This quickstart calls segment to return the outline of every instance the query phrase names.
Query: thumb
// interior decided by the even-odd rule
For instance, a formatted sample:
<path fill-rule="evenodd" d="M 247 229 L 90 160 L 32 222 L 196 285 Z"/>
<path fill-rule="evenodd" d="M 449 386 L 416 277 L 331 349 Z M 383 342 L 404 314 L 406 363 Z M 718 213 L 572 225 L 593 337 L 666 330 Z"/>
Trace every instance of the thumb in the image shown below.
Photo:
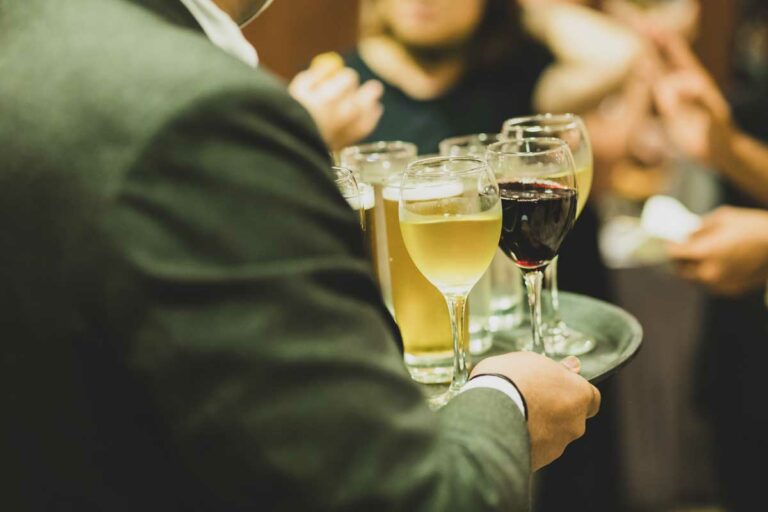
<path fill-rule="evenodd" d="M 574 373 L 579 374 L 581 367 L 581 362 L 577 357 L 573 356 L 569 356 L 562 360 L 561 364 L 563 364 L 566 368 Z"/>

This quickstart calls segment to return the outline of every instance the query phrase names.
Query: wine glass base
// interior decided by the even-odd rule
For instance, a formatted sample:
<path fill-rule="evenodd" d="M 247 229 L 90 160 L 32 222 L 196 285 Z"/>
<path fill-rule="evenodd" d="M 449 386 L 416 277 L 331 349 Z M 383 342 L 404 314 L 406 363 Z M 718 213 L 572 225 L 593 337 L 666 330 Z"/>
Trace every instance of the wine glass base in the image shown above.
<path fill-rule="evenodd" d="M 470 354 L 474 356 L 485 354 L 487 352 L 493 347 L 493 333 L 484 328 L 476 332 L 471 332 L 470 339 Z"/>
<path fill-rule="evenodd" d="M 452 386 L 445 392 L 434 396 L 429 397 L 427 400 L 428 405 L 431 410 L 436 411 L 447 405 L 448 402 L 457 395 L 459 394 L 460 389 L 457 389 Z"/>
<path fill-rule="evenodd" d="M 554 325 L 545 325 L 543 339 L 547 354 L 557 357 L 578 356 L 586 354 L 592 351 L 596 346 L 595 340 L 587 335 L 570 327 L 561 321 Z"/>
<path fill-rule="evenodd" d="M 489 319 L 488 323 L 489 329 L 492 333 L 505 332 L 518 327 L 525 323 L 525 319 L 521 307 L 514 310 L 503 312 L 494 313 Z"/>

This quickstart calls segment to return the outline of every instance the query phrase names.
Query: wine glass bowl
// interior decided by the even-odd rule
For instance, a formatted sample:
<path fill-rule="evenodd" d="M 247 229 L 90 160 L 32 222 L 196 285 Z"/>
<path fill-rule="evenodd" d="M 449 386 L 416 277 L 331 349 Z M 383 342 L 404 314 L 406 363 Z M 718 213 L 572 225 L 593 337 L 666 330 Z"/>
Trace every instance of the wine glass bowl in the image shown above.
<path fill-rule="evenodd" d="M 592 187 L 593 177 L 593 158 L 591 144 L 586 127 L 579 116 L 572 114 L 541 114 L 539 115 L 513 118 L 506 121 L 503 126 L 501 136 L 505 140 L 535 137 L 552 137 L 561 139 L 567 143 L 573 156 L 575 166 L 576 186 L 579 193 L 579 199 L 576 218 L 578 218 L 586 205 Z"/>
<path fill-rule="evenodd" d="M 545 267 L 555 258 L 563 241 L 573 225 L 578 194 L 573 186 L 563 185 L 550 179 L 504 182 L 499 184 L 502 201 L 503 227 L 500 245 L 502 251 L 523 270 L 535 270 Z"/>

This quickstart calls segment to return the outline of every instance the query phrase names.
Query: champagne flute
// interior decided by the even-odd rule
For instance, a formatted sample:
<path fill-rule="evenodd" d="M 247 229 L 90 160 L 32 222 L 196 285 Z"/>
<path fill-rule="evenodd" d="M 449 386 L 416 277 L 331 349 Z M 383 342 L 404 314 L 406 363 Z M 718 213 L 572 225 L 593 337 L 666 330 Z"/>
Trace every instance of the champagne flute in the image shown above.
<path fill-rule="evenodd" d="M 486 271 L 495 253 L 501 229 L 501 207 L 499 199 L 499 190 L 493 175 L 483 159 L 474 157 L 437 157 L 416 161 L 410 164 L 402 179 L 400 192 L 399 217 L 404 244 L 416 267 L 445 298 L 449 312 L 454 352 L 454 369 L 451 384 L 447 392 L 430 400 L 430 407 L 440 408 L 457 394 L 468 379 L 469 365 L 466 301 L 470 291 Z"/>
<path fill-rule="evenodd" d="M 544 270 L 555 257 L 575 221 L 578 200 L 573 157 L 567 144 L 559 138 L 524 138 L 494 144 L 488 148 L 487 157 L 488 165 L 496 175 L 499 185 L 503 214 L 502 232 L 499 245 L 504 252 L 523 272 L 527 290 L 532 330 L 532 344 L 527 348 L 540 354 L 553 355 L 545 346 L 542 334 L 541 299 L 541 289 Z"/>
<path fill-rule="evenodd" d="M 572 114 L 543 114 L 532 116 L 509 119 L 503 124 L 502 135 L 506 140 L 530 137 L 554 137 L 564 140 L 569 146 L 574 158 L 575 168 L 576 188 L 578 192 L 577 220 L 586 205 L 592 185 L 593 177 L 593 158 L 590 140 L 585 125 L 579 116 Z M 559 297 L 557 278 L 557 257 L 546 269 L 545 287 L 549 293 L 545 295 L 545 317 L 544 340 L 552 353 L 562 356 L 569 355 L 582 355 L 594 349 L 595 341 L 591 337 L 568 326 L 562 319 L 560 314 Z"/>

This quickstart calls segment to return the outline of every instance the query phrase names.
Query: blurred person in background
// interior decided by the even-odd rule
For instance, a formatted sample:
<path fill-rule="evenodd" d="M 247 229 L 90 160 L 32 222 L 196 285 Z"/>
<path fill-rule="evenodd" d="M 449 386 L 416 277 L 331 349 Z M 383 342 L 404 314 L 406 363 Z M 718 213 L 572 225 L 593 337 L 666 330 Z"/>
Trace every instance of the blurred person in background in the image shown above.
<path fill-rule="evenodd" d="M 635 135 L 645 118 L 651 103 L 648 46 L 640 35 L 622 21 L 618 23 L 594 8 L 594 2 L 579 0 L 523 0 L 523 20 L 526 30 L 550 49 L 555 59 L 545 71 L 536 86 L 534 104 L 535 110 L 555 112 L 568 111 L 579 113 L 584 120 L 591 136 L 594 159 L 594 176 L 590 198 L 593 203 L 601 198 L 612 185 L 616 163 L 625 158 L 630 139 Z"/>
<path fill-rule="evenodd" d="M 363 0 L 361 4 L 361 38 L 354 52 L 345 56 L 346 65 L 358 72 L 360 82 L 376 81 L 384 85 L 382 118 L 366 140 L 403 140 L 415 143 L 422 154 L 438 152 L 438 143 L 447 137 L 475 133 L 498 132 L 506 119 L 539 111 L 582 113 L 596 106 L 604 95 L 620 86 L 630 72 L 639 45 L 635 35 L 591 9 L 560 2 L 525 2 L 524 7 L 511 0 Z M 588 437 L 573 445 L 566 457 L 543 472 L 539 504 L 540 511 L 578 510 L 611 512 L 620 509 L 618 466 L 610 404 L 593 423 Z M 588 206 L 562 248 L 560 264 L 560 288 L 604 299 L 610 299 L 608 278 L 597 247 L 597 216 Z M 311 80 L 317 72 L 313 65 L 294 80 Z M 610 390 L 603 387 L 604 400 L 610 403 Z"/>
<path fill-rule="evenodd" d="M 364 0 L 361 4 L 361 36 L 356 51 L 346 56 L 347 64 L 357 70 L 364 79 L 380 79 L 386 85 L 383 100 L 385 115 L 368 140 L 385 140 L 400 139 L 415 143 L 422 154 L 437 153 L 439 142 L 448 137 L 470 133 L 499 132 L 504 119 L 533 112 L 536 83 L 553 60 L 549 51 L 524 33 L 520 20 L 520 9 L 507 0 Z"/>
<path fill-rule="evenodd" d="M 730 512 L 754 511 L 764 499 L 762 471 L 756 469 L 768 456 L 768 411 L 764 406 L 768 386 L 765 382 L 763 365 L 768 356 L 768 312 L 765 299 L 765 288 L 768 277 L 768 156 L 768 24 L 768 9 L 762 1 L 745 5 L 735 61 L 740 64 L 737 93 L 729 104 L 705 70 L 680 40 L 662 38 L 659 43 L 672 71 L 657 84 L 657 104 L 670 126 L 680 128 L 669 132 L 678 145 L 692 157 L 704 161 L 719 171 L 725 182 L 726 201 L 734 206 L 719 209 L 705 218 L 701 228 L 683 243 L 669 248 L 682 276 L 705 285 L 719 296 L 710 300 L 700 360 L 698 400 L 714 426 L 716 462 L 724 503 Z M 679 118 L 687 119 L 686 123 L 675 122 Z"/>
<path fill-rule="evenodd" d="M 673 33 L 687 40 L 693 40 L 698 31 L 700 7 L 697 0 L 606 0 L 600 3 L 603 11 L 635 34 L 639 41 L 639 52 L 633 63 L 633 68 L 618 90 L 606 96 L 587 118 L 590 131 L 594 134 L 596 166 L 600 171 L 596 185 L 599 192 L 614 193 L 625 200 L 641 203 L 649 197 L 660 192 L 669 178 L 671 158 L 666 132 L 655 110 L 653 88 L 655 82 L 663 73 L 663 64 L 651 37 L 658 32 Z"/>
<path fill-rule="evenodd" d="M 645 34 L 661 31 L 665 33 L 674 33 L 690 41 L 694 39 L 698 32 L 700 12 L 699 0 L 603 0 L 602 5 L 603 10 L 608 14 L 634 28 L 638 33 Z"/>

